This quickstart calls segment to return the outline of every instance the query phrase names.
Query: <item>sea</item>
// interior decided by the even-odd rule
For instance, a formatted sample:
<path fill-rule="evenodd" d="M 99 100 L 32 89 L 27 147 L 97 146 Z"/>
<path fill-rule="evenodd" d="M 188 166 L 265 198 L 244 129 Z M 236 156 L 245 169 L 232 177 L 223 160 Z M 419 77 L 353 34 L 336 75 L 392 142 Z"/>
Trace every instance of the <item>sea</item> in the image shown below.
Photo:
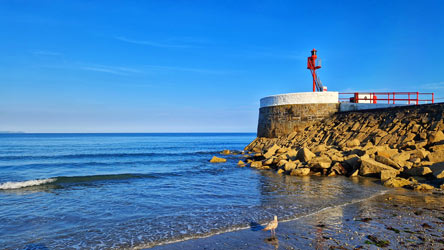
<path fill-rule="evenodd" d="M 360 180 L 343 177 L 301 177 L 281 175 L 273 171 L 236 166 L 238 161 L 244 159 L 244 154 L 220 155 L 220 151 L 227 149 L 239 152 L 257 136 L 253 133 L 192 133 L 72 134 L 23 134 L 0 134 L 0 249 L 140 249 L 243 229 L 269 221 L 276 214 L 280 221 L 293 220 L 328 208 L 357 202 L 379 194 L 385 190 L 381 185 L 367 183 L 364 188 Z M 226 163 L 209 163 L 213 155 L 228 159 Z"/>

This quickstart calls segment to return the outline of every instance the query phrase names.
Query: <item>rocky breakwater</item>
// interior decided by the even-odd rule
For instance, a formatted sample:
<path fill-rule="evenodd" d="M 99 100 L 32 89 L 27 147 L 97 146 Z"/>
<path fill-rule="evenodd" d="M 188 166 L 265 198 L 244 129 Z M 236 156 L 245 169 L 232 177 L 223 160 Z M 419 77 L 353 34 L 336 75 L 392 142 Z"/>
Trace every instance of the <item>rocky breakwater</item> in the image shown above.
<path fill-rule="evenodd" d="M 368 176 L 380 178 L 384 185 L 390 187 L 406 187 L 418 190 L 444 189 L 444 104 L 431 104 L 427 105 L 397 107 L 384 109 L 337 113 L 320 121 L 309 124 L 304 128 L 276 138 L 258 137 L 244 149 L 252 153 L 246 159 L 247 165 L 254 168 L 275 170 L 279 173 L 298 176 L 312 175 L 333 176 L 337 175 L 354 176 Z"/>

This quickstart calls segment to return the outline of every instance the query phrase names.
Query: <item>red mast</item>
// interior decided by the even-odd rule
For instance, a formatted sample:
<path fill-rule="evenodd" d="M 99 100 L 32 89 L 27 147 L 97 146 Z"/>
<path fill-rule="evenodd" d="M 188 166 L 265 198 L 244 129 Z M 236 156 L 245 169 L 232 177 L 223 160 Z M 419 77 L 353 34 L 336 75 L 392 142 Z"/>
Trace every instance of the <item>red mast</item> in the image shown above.
<path fill-rule="evenodd" d="M 307 66 L 307 70 L 308 68 L 311 72 L 313 79 L 313 92 L 320 91 L 320 92 L 324 91 L 324 89 L 320 80 L 316 74 L 316 70 L 320 68 L 321 68 L 319 61 L 318 60 L 318 65 L 316 66 L 317 55 L 316 54 L 317 52 L 314 48 L 311 52 L 311 57 L 308 57 Z"/>

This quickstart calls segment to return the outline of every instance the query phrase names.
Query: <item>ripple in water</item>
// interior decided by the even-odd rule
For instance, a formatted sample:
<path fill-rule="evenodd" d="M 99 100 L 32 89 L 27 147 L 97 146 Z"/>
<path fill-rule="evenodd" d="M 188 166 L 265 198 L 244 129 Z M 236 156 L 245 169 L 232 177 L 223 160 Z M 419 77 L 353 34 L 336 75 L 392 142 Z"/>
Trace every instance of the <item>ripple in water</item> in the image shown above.
<path fill-rule="evenodd" d="M 297 218 L 328 207 L 340 205 L 366 198 L 378 193 L 384 188 L 368 180 L 341 178 L 304 177 L 282 176 L 270 171 L 260 171 L 248 168 L 238 168 L 236 164 L 241 156 L 229 156 L 227 163 L 213 164 L 207 162 L 213 154 L 227 148 L 241 151 L 254 138 L 255 134 L 157 135 L 143 134 L 137 135 L 111 135 L 86 135 L 7 136 L 0 141 L 0 150 L 4 156 L 11 153 L 11 157 L 0 157 L 0 221 L 0 245 L 10 248 L 21 248 L 37 244 L 53 249 L 78 248 L 82 249 L 135 248 L 146 247 L 173 241 L 205 236 L 248 227 L 253 222 L 263 223 L 276 215 L 282 220 Z M 40 155 L 34 159 L 35 165 L 24 167 L 27 163 L 14 158 L 18 151 L 27 156 Z M 150 155 L 154 148 L 170 148 L 174 146 L 178 149 L 167 157 L 161 152 L 155 152 L 164 156 Z M 98 160 L 107 162 L 107 166 L 84 163 Z M 60 157 L 60 155 L 82 155 L 82 157 Z M 81 168 L 72 168 L 72 163 L 82 164 Z M 114 154 L 104 154 L 109 148 Z M 49 160 L 55 164 L 44 165 Z M 139 158 L 147 152 L 143 161 Z"/>

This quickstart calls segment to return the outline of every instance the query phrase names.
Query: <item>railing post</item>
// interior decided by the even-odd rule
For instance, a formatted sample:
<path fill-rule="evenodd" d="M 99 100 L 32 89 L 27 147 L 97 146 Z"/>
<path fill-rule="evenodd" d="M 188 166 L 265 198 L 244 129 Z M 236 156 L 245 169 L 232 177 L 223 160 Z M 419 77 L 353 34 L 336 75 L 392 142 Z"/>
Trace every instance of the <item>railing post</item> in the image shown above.
<path fill-rule="evenodd" d="M 408 92 L 408 103 L 410 106 L 410 92 Z"/>
<path fill-rule="evenodd" d="M 387 93 L 388 97 L 388 104 L 390 104 L 390 93 Z"/>
<path fill-rule="evenodd" d="M 416 92 L 416 105 L 420 104 L 419 103 L 419 92 Z"/>
<path fill-rule="evenodd" d="M 434 93 L 432 93 L 432 103 L 434 103 Z"/>
<path fill-rule="evenodd" d="M 395 104 L 395 92 L 393 92 L 393 104 Z"/>

